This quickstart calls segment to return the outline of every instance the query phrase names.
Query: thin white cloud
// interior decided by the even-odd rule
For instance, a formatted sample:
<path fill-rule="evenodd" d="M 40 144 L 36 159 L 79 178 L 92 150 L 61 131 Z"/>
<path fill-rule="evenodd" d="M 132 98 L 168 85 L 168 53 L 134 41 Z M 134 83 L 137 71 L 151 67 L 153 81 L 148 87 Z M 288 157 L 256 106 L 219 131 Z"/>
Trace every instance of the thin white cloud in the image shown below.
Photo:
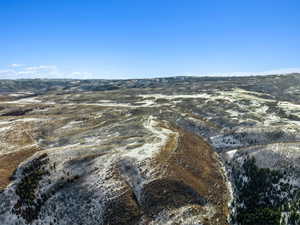
<path fill-rule="evenodd" d="M 17 73 L 15 72 L 17 71 L 10 69 L 6 69 L 8 70 L 0 70 L 0 79 L 12 79 L 12 77 L 15 77 Z"/>
<path fill-rule="evenodd" d="M 42 70 L 49 71 L 58 70 L 57 66 L 53 65 L 39 65 L 41 66 L 37 66 L 25 67 L 24 70 L 31 71 L 44 71 Z"/>
<path fill-rule="evenodd" d="M 11 64 L 7 67 L 16 68 L 26 66 L 23 64 Z"/>
<path fill-rule="evenodd" d="M 57 66 L 53 65 L 47 65 L 31 66 L 27 66 L 20 64 L 12 64 L 8 66 L 8 69 L 0 70 L 0 79 L 20 79 L 41 78 L 62 78 L 66 75 L 58 69 Z"/>
<path fill-rule="evenodd" d="M 27 66 L 20 64 L 10 64 L 7 69 L 0 70 L 0 79 L 32 79 L 36 78 L 45 79 L 58 79 L 62 78 L 69 79 L 73 78 L 74 79 L 95 79 L 104 78 L 108 79 L 112 78 L 108 72 L 106 76 L 100 76 L 86 71 L 82 72 L 78 71 L 70 72 L 69 73 L 62 71 L 55 65 L 45 65 L 31 66 Z M 243 76 L 260 75 L 283 74 L 296 73 L 300 73 L 300 68 L 289 68 L 285 69 L 272 70 L 261 72 L 243 72 L 221 73 L 197 74 L 188 73 L 182 74 L 174 74 L 174 76 L 235 76 Z M 159 75 L 155 74 L 151 76 L 145 74 L 140 76 L 128 75 L 113 76 L 113 78 L 118 79 L 142 78 L 157 77 L 165 77 L 166 75 L 161 74 Z"/>
<path fill-rule="evenodd" d="M 32 79 L 36 78 L 45 79 L 55 79 L 66 78 L 85 79 L 89 79 L 94 78 L 94 74 L 89 72 L 78 72 L 80 71 L 72 72 L 68 73 L 60 70 L 56 65 L 44 65 L 30 66 L 26 66 L 22 64 L 10 64 L 7 69 L 0 70 L 0 79 Z"/>

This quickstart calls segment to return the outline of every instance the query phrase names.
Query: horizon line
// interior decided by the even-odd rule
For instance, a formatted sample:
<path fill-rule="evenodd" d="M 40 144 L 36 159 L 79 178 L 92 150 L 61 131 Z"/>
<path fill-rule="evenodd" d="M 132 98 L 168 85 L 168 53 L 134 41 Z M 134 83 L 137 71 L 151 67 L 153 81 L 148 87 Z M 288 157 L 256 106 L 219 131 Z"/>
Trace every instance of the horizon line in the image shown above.
<path fill-rule="evenodd" d="M 276 73 L 254 73 L 240 72 L 242 73 L 223 73 L 213 74 L 193 75 L 180 75 L 160 76 L 155 77 L 135 78 L 110 78 L 112 79 L 106 78 L 65 78 L 61 77 L 55 78 L 44 78 L 38 77 L 34 78 L 0 78 L 0 80 L 13 80 L 11 81 L 18 80 L 72 80 L 76 81 L 85 80 L 109 80 L 113 81 L 122 80 L 145 80 L 162 79 L 186 77 L 191 78 L 243 78 L 261 76 L 281 76 L 296 75 L 300 75 L 300 72 L 296 72 Z"/>

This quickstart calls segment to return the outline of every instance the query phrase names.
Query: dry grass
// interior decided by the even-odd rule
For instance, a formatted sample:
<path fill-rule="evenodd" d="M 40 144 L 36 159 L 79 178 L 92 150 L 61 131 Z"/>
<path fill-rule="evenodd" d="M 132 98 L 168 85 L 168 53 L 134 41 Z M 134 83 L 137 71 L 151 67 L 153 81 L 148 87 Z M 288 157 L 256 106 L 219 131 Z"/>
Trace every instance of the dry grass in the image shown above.
<path fill-rule="evenodd" d="M 18 146 L 22 147 L 26 145 L 31 145 L 35 143 L 35 141 L 33 135 L 33 129 L 31 125 L 27 123 L 23 124 L 20 124 L 15 126 L 14 129 L 10 129 L 5 135 L 4 138 L 5 142 L 9 144 Z"/>
<path fill-rule="evenodd" d="M 10 101 L 14 100 L 14 98 L 10 96 L 4 95 L 0 95 L 0 102 L 3 102 Z"/>
<path fill-rule="evenodd" d="M 10 182 L 10 178 L 15 170 L 21 162 L 22 162 L 31 156 L 40 149 L 37 148 L 39 147 L 33 147 L 31 148 L 30 148 L 11 153 L 0 156 L 0 190 L 4 189 Z"/>
<path fill-rule="evenodd" d="M 217 224 L 227 224 L 227 215 L 229 214 L 229 210 L 227 206 L 228 198 L 228 190 L 223 176 L 220 171 L 220 167 L 213 150 L 203 139 L 189 132 L 187 132 L 181 129 L 176 129 L 179 134 L 178 142 L 174 137 L 171 136 L 168 142 L 156 157 L 156 161 L 167 169 L 164 171 L 165 175 L 174 179 L 182 181 L 193 188 L 197 192 L 215 206 L 217 212 L 213 220 L 218 218 L 222 222 Z M 210 221 L 212 225 L 217 221 Z"/>

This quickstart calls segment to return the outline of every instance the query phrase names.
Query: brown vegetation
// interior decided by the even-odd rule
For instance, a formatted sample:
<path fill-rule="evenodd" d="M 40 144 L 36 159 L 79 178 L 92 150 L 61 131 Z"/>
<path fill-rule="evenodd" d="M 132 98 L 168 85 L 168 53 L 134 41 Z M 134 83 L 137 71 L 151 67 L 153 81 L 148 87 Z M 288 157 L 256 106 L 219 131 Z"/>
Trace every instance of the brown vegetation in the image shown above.
<path fill-rule="evenodd" d="M 22 123 L 24 124 L 19 124 L 14 127 L 14 129 L 10 129 L 4 136 L 4 138 L 5 142 L 11 145 L 19 146 L 22 147 L 27 145 L 31 145 L 35 144 L 35 140 L 33 136 L 34 136 L 33 129 L 32 125 L 28 123 Z"/>
<path fill-rule="evenodd" d="M 174 137 L 171 137 L 165 147 L 161 151 L 159 155 L 157 155 L 156 160 L 165 168 L 164 172 L 166 176 L 173 180 L 178 180 L 193 188 L 196 192 L 210 203 L 214 205 L 216 209 L 216 214 L 208 224 L 227 224 L 227 215 L 230 213 L 227 205 L 228 201 L 228 192 L 224 177 L 223 176 L 216 156 L 212 148 L 201 138 L 189 132 L 180 129 L 176 129 L 179 134 L 178 143 Z M 219 223 L 215 223 L 218 219 Z"/>
<path fill-rule="evenodd" d="M 25 149 L 15 152 L 9 153 L 4 155 L 0 155 L 0 190 L 5 188 L 10 182 L 10 178 L 19 164 L 31 156 L 40 149 L 37 148 L 39 147 L 30 147 L 32 148 Z"/>

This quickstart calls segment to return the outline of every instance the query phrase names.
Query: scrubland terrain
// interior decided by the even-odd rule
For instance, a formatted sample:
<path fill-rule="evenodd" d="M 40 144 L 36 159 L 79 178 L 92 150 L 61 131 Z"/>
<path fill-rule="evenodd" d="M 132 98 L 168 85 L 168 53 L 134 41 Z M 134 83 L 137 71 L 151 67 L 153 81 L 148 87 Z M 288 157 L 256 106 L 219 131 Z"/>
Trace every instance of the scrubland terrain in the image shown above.
<path fill-rule="evenodd" d="M 96 225 L 147 225 L 165 224 L 208 225 L 300 225 L 300 74 L 285 75 L 215 78 L 180 77 L 136 80 L 0 80 L 0 224 L 7 225 L 67 225 L 71 224 Z"/>

